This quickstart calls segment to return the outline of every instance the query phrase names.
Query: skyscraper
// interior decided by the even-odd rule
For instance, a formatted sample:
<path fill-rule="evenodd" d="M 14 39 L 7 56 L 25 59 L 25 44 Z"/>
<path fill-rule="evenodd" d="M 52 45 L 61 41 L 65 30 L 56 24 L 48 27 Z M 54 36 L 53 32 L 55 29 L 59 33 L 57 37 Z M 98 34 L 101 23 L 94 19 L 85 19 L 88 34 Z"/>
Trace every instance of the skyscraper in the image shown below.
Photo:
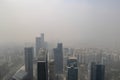
<path fill-rule="evenodd" d="M 90 73 L 90 80 L 95 80 L 95 79 L 96 75 L 95 77 L 96 73 L 96 69 L 95 65 L 97 65 L 93 62 L 92 61 L 91 66 L 90 70 L 91 68 Z"/>
<path fill-rule="evenodd" d="M 58 43 L 57 46 L 58 47 L 54 49 L 54 54 L 55 68 L 55 73 L 58 74 L 62 74 L 63 72 L 63 48 L 62 43 Z"/>
<path fill-rule="evenodd" d="M 104 80 L 105 76 L 105 65 L 92 63 L 91 68 L 91 75 L 90 80 Z"/>
<path fill-rule="evenodd" d="M 25 70 L 28 74 L 28 80 L 33 80 L 33 54 L 34 52 L 33 47 L 28 47 L 24 49 L 25 53 Z"/>
<path fill-rule="evenodd" d="M 36 37 L 36 57 L 38 55 L 39 51 L 41 48 L 45 48 L 44 36 L 44 32 L 43 34 L 42 32 L 40 37 Z"/>
<path fill-rule="evenodd" d="M 38 59 L 37 64 L 37 80 L 48 80 L 48 51 L 46 49 L 42 49 L 42 53 Z"/>
<path fill-rule="evenodd" d="M 94 80 L 104 80 L 105 74 L 105 66 L 103 65 L 98 64 L 97 66 L 96 64 L 96 79 Z"/>
<path fill-rule="evenodd" d="M 67 66 L 67 80 L 78 80 L 78 71 L 77 58 L 72 57 L 68 59 Z"/>
<path fill-rule="evenodd" d="M 41 33 L 41 40 L 43 44 L 44 42 L 44 33 Z M 43 45 L 42 44 L 42 46 L 43 46 Z"/>
<path fill-rule="evenodd" d="M 37 80 L 48 80 L 48 68 L 47 70 L 48 66 L 47 68 L 47 62 L 45 61 L 38 61 L 37 64 Z"/>
<path fill-rule="evenodd" d="M 55 68 L 54 64 L 54 61 L 52 59 L 49 63 L 49 80 L 55 80 L 55 71 L 54 66 Z"/>
<path fill-rule="evenodd" d="M 78 80 L 78 67 L 76 67 L 70 66 L 72 67 L 68 67 L 68 71 L 67 80 Z"/>
<path fill-rule="evenodd" d="M 39 51 L 41 43 L 41 39 L 42 38 L 38 37 L 36 39 L 36 56 L 38 56 Z"/>

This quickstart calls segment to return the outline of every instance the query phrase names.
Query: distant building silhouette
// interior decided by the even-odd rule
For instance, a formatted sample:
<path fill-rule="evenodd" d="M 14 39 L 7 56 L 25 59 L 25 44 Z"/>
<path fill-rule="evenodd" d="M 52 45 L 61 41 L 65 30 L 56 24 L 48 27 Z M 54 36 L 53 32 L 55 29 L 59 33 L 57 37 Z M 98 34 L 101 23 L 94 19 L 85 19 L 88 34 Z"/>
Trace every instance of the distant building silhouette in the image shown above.
<path fill-rule="evenodd" d="M 41 33 L 41 37 L 36 37 L 36 57 L 38 55 L 39 51 L 41 48 L 45 48 L 45 44 L 44 37 L 44 33 Z"/>
<path fill-rule="evenodd" d="M 55 68 L 55 73 L 58 74 L 62 74 L 63 72 L 63 48 L 62 43 L 58 43 L 57 46 L 58 47 L 54 49 L 54 54 Z"/>
<path fill-rule="evenodd" d="M 24 49 L 25 51 L 25 70 L 28 74 L 28 80 L 33 80 L 33 54 L 34 52 L 33 47 L 28 47 Z"/>
<path fill-rule="evenodd" d="M 105 65 L 100 64 L 96 64 L 92 63 L 91 68 L 91 76 L 90 80 L 104 80 L 105 78 Z"/>

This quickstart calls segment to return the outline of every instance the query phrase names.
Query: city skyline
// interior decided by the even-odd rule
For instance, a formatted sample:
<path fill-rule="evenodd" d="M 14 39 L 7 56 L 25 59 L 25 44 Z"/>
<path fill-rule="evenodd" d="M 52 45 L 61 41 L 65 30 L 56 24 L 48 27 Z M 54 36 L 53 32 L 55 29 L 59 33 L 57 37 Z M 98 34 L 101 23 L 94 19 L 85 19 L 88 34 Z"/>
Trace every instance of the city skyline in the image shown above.
<path fill-rule="evenodd" d="M 120 30 L 120 0 L 0 0 L 0 80 L 120 80 L 120 36 L 119 38 Z"/>
<path fill-rule="evenodd" d="M 15 65 L 10 65 L 12 66 L 4 65 L 10 69 L 10 70 L 9 73 L 2 77 L 2 76 L 0 77 L 4 80 L 9 79 L 13 80 L 17 80 L 19 77 L 19 80 L 37 80 L 41 79 L 48 80 L 50 77 L 50 79 L 61 80 L 73 80 L 71 79 L 80 80 L 88 80 L 91 78 L 92 80 L 92 78 L 96 80 L 100 79 L 101 80 L 110 80 L 115 79 L 116 75 L 115 73 L 117 72 L 117 76 L 119 72 L 119 67 L 120 65 L 118 64 L 120 60 L 120 55 L 118 50 L 118 53 L 115 49 L 115 51 L 110 51 L 107 49 L 89 48 L 82 48 L 78 49 L 74 48 L 72 49 L 68 48 L 64 48 L 63 44 L 61 43 L 57 43 L 57 47 L 55 48 L 49 49 L 45 48 L 42 44 L 44 43 L 44 35 L 42 32 L 42 37 L 37 41 L 36 39 L 36 41 L 40 47 L 39 48 L 39 52 L 40 56 L 32 56 L 37 53 L 34 52 L 35 49 L 36 51 L 35 47 L 24 47 L 24 52 L 16 53 L 19 51 L 16 52 L 16 49 L 14 49 L 16 54 L 11 53 L 13 54 L 4 55 L 4 57 L 0 57 L 0 59 L 2 59 L 7 58 L 5 59 L 9 62 L 6 64 L 10 64 L 13 63 L 16 64 L 16 61 L 18 60 L 24 60 L 24 63 L 21 66 L 21 68 L 17 68 L 15 69 L 16 73 L 10 67 Z M 97 64 L 95 66 L 93 63 L 93 68 L 91 62 L 95 63 L 94 62 Z M 4 70 L 8 70 L 7 69 L 2 67 L 4 66 L 3 64 L 1 68 L 3 68 Z M 112 69 L 114 69 L 117 71 L 113 72 L 112 74 Z M 14 76 L 8 74 L 12 74 L 16 74 Z M 15 58 L 15 56 L 17 57 L 18 56 L 20 58 Z M 18 64 L 22 64 L 18 62 L 20 62 L 21 61 L 17 62 Z M 15 59 L 16 59 L 15 63 L 14 61 L 13 61 Z M 39 45 L 39 40 L 40 40 L 40 44 Z M 119 79 L 119 76 L 116 78 Z M 29 75 L 33 75 L 33 77 L 31 76 Z M 23 56 L 23 53 L 25 54 Z M 12 58 L 13 57 L 14 57 L 13 60 Z M 4 75 L 4 73 L 1 74 Z M 53 57 L 51 56 L 54 55 Z M 52 61 L 52 65 L 51 63 Z M 91 63 L 91 67 L 90 65 Z M 17 65 L 19 66 L 21 65 Z M 105 67 L 106 65 L 106 69 Z M 24 68 L 25 66 L 25 70 Z M 50 69 L 50 73 L 49 71 Z M 24 59 L 23 58 L 24 56 Z M 14 67 L 13 68 L 14 69 Z"/>

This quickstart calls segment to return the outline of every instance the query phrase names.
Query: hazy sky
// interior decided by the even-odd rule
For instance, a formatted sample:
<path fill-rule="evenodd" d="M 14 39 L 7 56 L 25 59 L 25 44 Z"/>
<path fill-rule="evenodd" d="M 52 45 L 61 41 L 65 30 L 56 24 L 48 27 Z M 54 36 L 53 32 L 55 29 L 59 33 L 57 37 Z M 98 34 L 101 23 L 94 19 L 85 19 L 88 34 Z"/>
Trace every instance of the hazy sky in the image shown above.
<path fill-rule="evenodd" d="M 79 46 L 87 46 L 94 47 L 92 46 L 103 47 L 111 47 L 109 46 L 115 47 L 119 47 L 120 49 L 120 0 L 0 0 L 0 44 L 13 43 L 17 43 L 34 42 L 35 37 L 40 35 L 39 34 L 43 32 L 45 33 L 45 37 L 47 41 L 52 42 L 56 41 L 56 43 L 59 41 L 64 42 L 66 46 L 67 45 L 74 45 L 72 44 Z"/>

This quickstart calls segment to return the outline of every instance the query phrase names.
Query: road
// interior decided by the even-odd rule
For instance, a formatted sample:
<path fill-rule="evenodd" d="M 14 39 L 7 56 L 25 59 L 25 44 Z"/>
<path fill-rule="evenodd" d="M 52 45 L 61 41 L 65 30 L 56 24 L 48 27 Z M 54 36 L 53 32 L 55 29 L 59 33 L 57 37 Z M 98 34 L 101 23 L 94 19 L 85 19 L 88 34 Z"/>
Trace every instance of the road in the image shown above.
<path fill-rule="evenodd" d="M 7 75 L 4 76 L 2 80 L 9 80 L 16 72 L 18 70 L 21 68 L 22 64 L 12 67 L 11 68 Z"/>

